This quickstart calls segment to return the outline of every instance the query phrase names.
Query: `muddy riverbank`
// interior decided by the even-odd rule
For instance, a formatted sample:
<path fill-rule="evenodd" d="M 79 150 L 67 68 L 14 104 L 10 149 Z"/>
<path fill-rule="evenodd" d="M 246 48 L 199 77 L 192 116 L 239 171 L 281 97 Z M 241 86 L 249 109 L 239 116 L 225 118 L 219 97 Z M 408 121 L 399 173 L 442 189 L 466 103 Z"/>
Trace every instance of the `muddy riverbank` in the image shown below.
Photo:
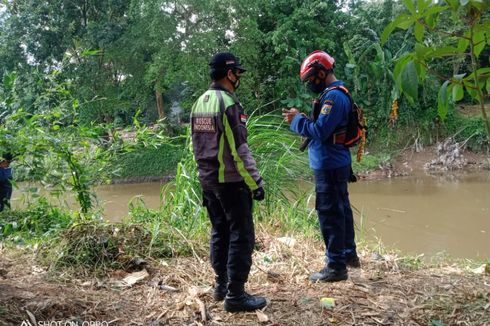
<path fill-rule="evenodd" d="M 478 153 L 466 150 L 458 143 L 453 142 L 450 138 L 445 141 L 435 145 L 430 146 L 414 145 L 406 149 L 395 155 L 389 160 L 380 165 L 376 168 L 364 173 L 359 174 L 362 179 L 376 179 L 425 174 L 453 174 L 470 173 L 478 171 L 490 171 L 490 153 L 480 152 Z"/>

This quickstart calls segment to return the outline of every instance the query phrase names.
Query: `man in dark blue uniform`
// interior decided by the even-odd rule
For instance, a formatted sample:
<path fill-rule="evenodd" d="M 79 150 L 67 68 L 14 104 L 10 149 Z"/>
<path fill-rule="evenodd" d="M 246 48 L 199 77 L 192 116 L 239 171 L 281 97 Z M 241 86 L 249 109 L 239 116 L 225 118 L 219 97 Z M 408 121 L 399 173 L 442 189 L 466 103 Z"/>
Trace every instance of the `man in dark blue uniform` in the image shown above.
<path fill-rule="evenodd" d="M 12 159 L 12 155 L 9 153 L 1 155 L 4 156 L 0 160 L 0 212 L 4 210 L 5 207 L 10 207 L 10 199 L 12 195 L 12 186 L 11 182 L 12 178 L 12 168 L 10 167 L 10 163 Z"/>
<path fill-rule="evenodd" d="M 322 51 L 315 51 L 306 57 L 301 66 L 300 75 L 302 82 L 306 82 L 310 90 L 315 93 L 319 93 L 320 111 L 316 121 L 308 118 L 296 109 L 283 110 L 284 120 L 291 124 L 291 130 L 311 140 L 308 147 L 310 166 L 314 172 L 315 179 L 316 201 L 315 207 L 318 213 L 320 227 L 326 248 L 326 265 L 321 271 L 314 273 L 310 276 L 310 281 L 334 282 L 348 279 L 346 266 L 359 267 L 360 263 L 357 255 L 354 237 L 353 215 L 350 205 L 347 186 L 351 173 L 351 157 L 349 149 L 344 145 L 346 128 L 351 107 L 350 99 L 346 94 L 347 90 L 343 85 L 343 81 L 337 80 L 333 72 L 334 58 Z"/>

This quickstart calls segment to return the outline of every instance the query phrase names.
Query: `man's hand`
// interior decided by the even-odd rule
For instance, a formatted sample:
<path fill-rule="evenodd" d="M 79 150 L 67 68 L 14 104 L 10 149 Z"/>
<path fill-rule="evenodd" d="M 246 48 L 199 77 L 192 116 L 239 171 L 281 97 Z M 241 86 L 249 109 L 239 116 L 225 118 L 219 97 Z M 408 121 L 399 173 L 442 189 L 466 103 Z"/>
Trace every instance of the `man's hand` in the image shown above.
<path fill-rule="evenodd" d="M 282 109 L 282 115 L 284 119 L 285 122 L 290 124 L 294 117 L 298 114 L 300 114 L 300 113 L 296 108 L 292 108 L 290 109 Z"/>
<path fill-rule="evenodd" d="M 261 187 L 258 188 L 252 191 L 252 198 L 255 200 L 260 201 L 264 200 L 265 196 L 265 192 L 263 188 Z"/>

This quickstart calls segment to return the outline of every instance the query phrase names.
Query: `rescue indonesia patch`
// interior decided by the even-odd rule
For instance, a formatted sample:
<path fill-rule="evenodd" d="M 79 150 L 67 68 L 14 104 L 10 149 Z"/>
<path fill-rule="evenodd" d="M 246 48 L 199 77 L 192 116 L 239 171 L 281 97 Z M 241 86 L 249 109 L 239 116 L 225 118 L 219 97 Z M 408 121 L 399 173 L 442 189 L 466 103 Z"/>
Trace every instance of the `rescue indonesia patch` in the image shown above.
<path fill-rule="evenodd" d="M 212 117 L 193 117 L 193 122 L 192 124 L 194 133 L 195 132 L 204 132 L 204 133 L 208 132 L 212 133 L 216 132 L 215 123 L 215 119 Z"/>

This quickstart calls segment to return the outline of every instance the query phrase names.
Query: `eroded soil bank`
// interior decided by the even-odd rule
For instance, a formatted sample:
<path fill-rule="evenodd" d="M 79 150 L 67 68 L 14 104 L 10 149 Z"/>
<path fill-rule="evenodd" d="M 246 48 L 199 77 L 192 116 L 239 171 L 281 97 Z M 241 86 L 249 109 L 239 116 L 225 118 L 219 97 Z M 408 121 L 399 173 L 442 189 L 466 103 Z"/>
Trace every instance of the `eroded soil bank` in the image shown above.
<path fill-rule="evenodd" d="M 397 155 L 377 168 L 365 173 L 360 174 L 361 178 L 373 179 L 402 176 L 409 176 L 423 173 L 436 174 L 440 174 L 465 173 L 477 171 L 486 171 L 490 170 L 490 153 L 481 152 L 477 153 L 465 149 L 463 144 L 455 142 L 449 138 L 435 145 L 425 147 L 421 145 L 414 145 L 402 151 Z"/>

